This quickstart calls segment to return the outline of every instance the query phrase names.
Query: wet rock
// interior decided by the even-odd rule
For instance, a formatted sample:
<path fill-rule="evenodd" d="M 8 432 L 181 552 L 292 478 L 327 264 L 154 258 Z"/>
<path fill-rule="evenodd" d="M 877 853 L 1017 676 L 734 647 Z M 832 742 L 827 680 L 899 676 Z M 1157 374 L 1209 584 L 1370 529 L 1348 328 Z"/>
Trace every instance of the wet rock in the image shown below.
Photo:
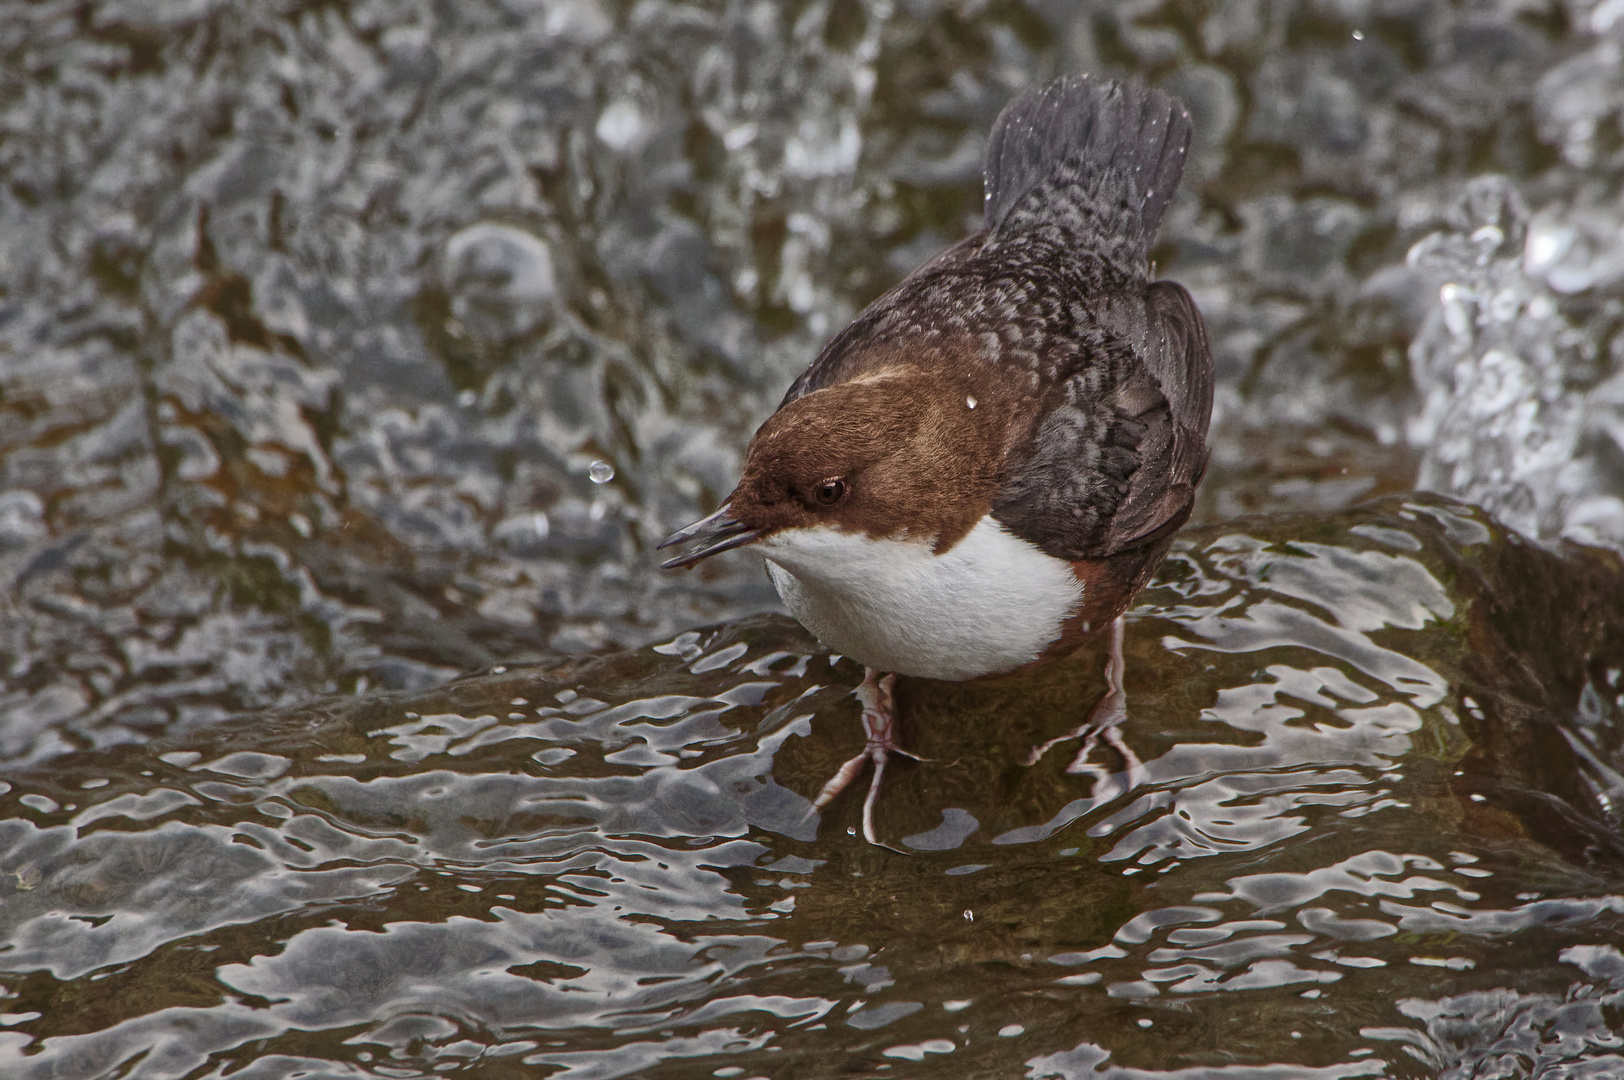
<path fill-rule="evenodd" d="M 1073 727 L 1103 689 L 1097 648 L 1029 674 L 971 684 L 899 683 L 903 738 L 925 760 L 890 770 L 878 807 L 882 832 L 910 855 L 862 844 L 856 793 L 814 820 L 807 799 L 861 741 L 850 691 L 861 674 L 780 616 L 687 632 L 644 650 L 491 669 L 427 691 L 365 693 L 207 723 L 144 743 L 66 754 L 46 769 L 11 768 L 0 786 L 0 966 L 8 991 L 7 1068 L 20 1078 L 98 1067 L 161 1047 L 177 1071 L 300 1057 L 306 1070 L 360 1067 L 382 1046 L 402 1069 L 489 1058 L 603 1071 L 819 1070 L 828 1058 L 939 1063 L 934 1074 L 1094 1075 L 1110 1062 L 1156 1074 L 1210 1060 L 1209 1032 L 1222 1031 L 1224 1053 L 1300 1075 L 1367 1076 L 1415 1057 L 1442 1076 L 1531 1053 L 1551 1068 L 1606 1068 L 1613 1050 L 1600 1015 L 1617 999 L 1624 877 L 1617 778 L 1624 769 L 1624 568 L 1612 552 L 1532 546 L 1471 508 L 1431 497 L 1395 497 L 1344 513 L 1188 530 L 1133 614 L 1127 638 L 1128 744 L 1145 762 L 1137 782 L 1107 750 L 1095 777 L 1068 772 L 1062 752 L 1027 766 L 1031 746 Z"/>

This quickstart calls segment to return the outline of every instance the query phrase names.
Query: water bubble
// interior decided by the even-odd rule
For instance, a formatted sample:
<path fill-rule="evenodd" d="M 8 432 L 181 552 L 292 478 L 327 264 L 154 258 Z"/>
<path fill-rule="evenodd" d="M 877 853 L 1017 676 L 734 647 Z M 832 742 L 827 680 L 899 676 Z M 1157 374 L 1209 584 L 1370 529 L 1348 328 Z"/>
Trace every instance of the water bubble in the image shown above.
<path fill-rule="evenodd" d="M 1472 232 L 1470 238 L 1473 244 L 1491 251 L 1499 248 L 1504 242 L 1505 237 L 1503 230 L 1492 224 L 1485 224 Z"/>
<path fill-rule="evenodd" d="M 601 460 L 596 460 L 590 466 L 588 470 L 589 479 L 596 484 L 605 484 L 612 480 L 616 474 L 615 468 L 608 462 Z"/>
<path fill-rule="evenodd" d="M 457 232 L 446 243 L 444 257 L 444 282 L 452 305 L 446 329 L 454 337 L 473 336 L 495 340 L 508 340 L 531 332 L 551 318 L 560 288 L 548 243 L 536 234 L 505 224 L 480 222 Z"/>
<path fill-rule="evenodd" d="M 635 149 L 645 133 L 648 124 L 636 103 L 628 100 L 620 100 L 612 103 L 603 110 L 595 127 L 596 136 L 613 150 L 624 153 Z"/>
<path fill-rule="evenodd" d="M 1577 234 L 1575 229 L 1545 220 L 1538 220 L 1530 225 L 1525 243 L 1525 269 L 1530 273 L 1537 274 L 1556 264 L 1574 244 Z"/>

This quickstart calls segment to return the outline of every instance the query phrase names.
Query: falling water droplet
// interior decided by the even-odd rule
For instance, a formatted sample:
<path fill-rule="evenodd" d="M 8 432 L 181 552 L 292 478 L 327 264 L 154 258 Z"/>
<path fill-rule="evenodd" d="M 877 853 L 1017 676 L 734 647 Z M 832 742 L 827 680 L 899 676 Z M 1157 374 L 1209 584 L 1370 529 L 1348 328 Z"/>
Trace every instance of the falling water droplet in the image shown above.
<path fill-rule="evenodd" d="M 968 396 L 966 399 L 966 403 L 969 409 L 974 410 L 978 403 L 977 399 L 973 396 Z"/>
<path fill-rule="evenodd" d="M 602 460 L 592 462 L 588 470 L 588 475 L 591 481 L 596 484 L 606 484 L 615 477 L 615 470 L 612 464 Z"/>
<path fill-rule="evenodd" d="M 1361 30 L 1354 30 L 1351 35 L 1355 41 L 1363 41 L 1365 36 Z"/>

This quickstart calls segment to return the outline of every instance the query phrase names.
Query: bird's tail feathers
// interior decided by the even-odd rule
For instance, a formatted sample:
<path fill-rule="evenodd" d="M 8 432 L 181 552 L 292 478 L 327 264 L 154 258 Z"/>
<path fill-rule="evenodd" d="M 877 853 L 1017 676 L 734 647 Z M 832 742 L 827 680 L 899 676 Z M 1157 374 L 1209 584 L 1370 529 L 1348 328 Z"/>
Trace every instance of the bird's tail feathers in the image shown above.
<path fill-rule="evenodd" d="M 1037 227 L 1085 234 L 1090 231 L 1117 232 L 1126 225 L 1142 256 L 1154 235 L 1182 174 L 1191 137 L 1190 117 L 1180 102 L 1161 90 L 1101 80 L 1086 76 L 1067 76 L 1017 97 L 1000 114 L 990 138 L 985 167 L 985 215 L 988 228 L 996 234 Z M 1124 211 L 1139 218 L 1137 229 L 1119 219 Z"/>

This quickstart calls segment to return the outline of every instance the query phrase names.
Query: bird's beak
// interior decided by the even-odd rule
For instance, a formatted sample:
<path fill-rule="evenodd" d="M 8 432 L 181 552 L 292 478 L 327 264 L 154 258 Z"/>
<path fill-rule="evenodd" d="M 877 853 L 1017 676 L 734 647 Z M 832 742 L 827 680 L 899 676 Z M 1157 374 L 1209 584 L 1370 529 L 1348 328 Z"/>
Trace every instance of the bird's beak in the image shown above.
<path fill-rule="evenodd" d="M 744 524 L 733 517 L 730 504 L 725 504 L 712 514 L 673 533 L 657 547 L 661 550 L 674 545 L 697 542 L 697 546 L 692 547 L 685 553 L 669 559 L 661 564 L 664 570 L 691 566 L 712 555 L 752 543 L 760 536 L 759 531 Z"/>

